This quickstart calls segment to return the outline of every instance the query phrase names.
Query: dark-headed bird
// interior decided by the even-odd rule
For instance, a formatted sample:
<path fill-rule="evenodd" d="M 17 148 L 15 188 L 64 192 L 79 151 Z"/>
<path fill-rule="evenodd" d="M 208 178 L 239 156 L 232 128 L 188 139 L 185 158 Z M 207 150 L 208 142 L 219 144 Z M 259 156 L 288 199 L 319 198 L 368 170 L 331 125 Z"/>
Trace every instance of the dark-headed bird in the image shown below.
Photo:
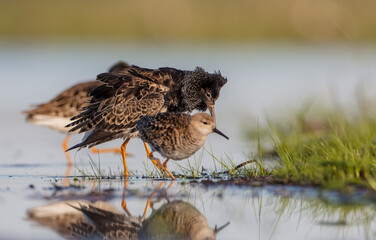
<path fill-rule="evenodd" d="M 167 67 L 156 69 L 149 69 L 132 66 L 126 70 L 118 74 L 110 73 L 102 73 L 96 78 L 103 83 L 89 94 L 92 98 L 89 106 L 85 107 L 83 112 L 72 119 L 72 123 L 67 126 L 72 127 L 71 131 L 86 132 L 82 142 L 67 150 L 89 146 L 90 147 L 118 138 L 124 138 L 125 140 L 121 146 L 124 168 L 124 175 L 128 177 L 125 154 L 126 146 L 131 138 L 138 136 L 135 126 L 142 116 L 153 116 L 162 112 L 190 112 L 194 110 L 204 111 L 208 109 L 213 117 L 215 116 L 215 101 L 219 98 L 220 90 L 227 81 L 219 72 L 211 74 L 198 67 L 192 71 L 185 71 Z M 147 144 L 144 141 L 144 144 L 148 157 L 154 164 L 158 166 L 157 162 L 151 158 Z"/>

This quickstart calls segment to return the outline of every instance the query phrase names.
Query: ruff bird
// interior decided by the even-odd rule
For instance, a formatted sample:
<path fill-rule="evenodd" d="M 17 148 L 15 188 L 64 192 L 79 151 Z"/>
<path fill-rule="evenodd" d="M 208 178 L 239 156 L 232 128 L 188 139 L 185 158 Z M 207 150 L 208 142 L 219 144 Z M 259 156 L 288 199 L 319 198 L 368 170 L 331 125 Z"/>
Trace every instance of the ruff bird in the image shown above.
<path fill-rule="evenodd" d="M 185 159 L 189 157 L 202 147 L 205 142 L 207 135 L 214 132 L 228 139 L 229 138 L 216 128 L 215 118 L 205 113 L 197 113 L 193 116 L 183 113 L 161 113 L 154 116 L 144 116 L 137 122 L 136 129 L 140 138 L 151 146 L 152 151 L 149 155 L 159 164 L 160 168 L 167 171 L 171 178 L 175 179 L 174 177 L 167 168 L 167 163 L 170 159 L 177 160 Z M 162 166 L 159 159 L 153 156 L 154 151 L 158 152 L 166 159 Z"/>
<path fill-rule="evenodd" d="M 101 85 L 102 83 L 94 80 L 77 84 L 63 91 L 46 103 L 36 105 L 33 109 L 22 112 L 26 115 L 26 121 L 30 122 L 36 125 L 45 126 L 64 133 L 68 133 L 63 143 L 64 153 L 68 148 L 68 142 L 70 137 L 69 128 L 64 127 L 70 123 L 70 119 L 80 113 L 79 111 L 84 107 L 88 105 L 90 101 L 89 93 L 94 89 Z M 109 72 L 114 73 L 120 73 L 130 66 L 124 62 L 119 62 L 110 68 Z M 68 164 L 71 165 L 71 160 L 69 154 L 66 153 Z M 114 150 L 101 150 L 100 152 L 112 151 Z M 97 149 L 92 149 L 93 152 L 99 152 Z"/>
<path fill-rule="evenodd" d="M 89 146 L 90 147 L 119 138 L 125 139 L 121 147 L 124 169 L 124 176 L 127 177 L 128 175 L 125 153 L 126 146 L 131 138 L 137 137 L 138 133 L 135 129 L 137 123 L 142 116 L 153 116 L 163 112 L 190 112 L 194 110 L 204 111 L 208 109 L 213 117 L 215 116 L 215 102 L 219 97 L 221 89 L 227 81 L 219 72 L 209 73 L 198 67 L 192 71 L 185 71 L 167 67 L 156 69 L 148 69 L 135 66 L 132 66 L 127 69 L 119 73 L 103 73 L 97 76 L 97 80 L 103 83 L 103 84 L 94 89 L 90 94 L 92 98 L 89 105 L 85 107 L 83 112 L 71 119 L 73 122 L 66 126 L 71 127 L 71 131 L 86 132 L 82 142 L 67 150 Z M 163 171 L 155 160 L 150 155 L 150 150 L 144 141 L 147 157 L 162 171 Z"/>

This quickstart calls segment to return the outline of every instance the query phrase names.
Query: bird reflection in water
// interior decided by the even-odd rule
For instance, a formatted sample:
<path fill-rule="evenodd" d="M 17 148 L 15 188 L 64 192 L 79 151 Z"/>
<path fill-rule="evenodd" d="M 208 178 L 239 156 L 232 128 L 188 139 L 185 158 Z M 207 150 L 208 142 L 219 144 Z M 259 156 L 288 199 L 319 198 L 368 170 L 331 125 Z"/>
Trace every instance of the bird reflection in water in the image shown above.
<path fill-rule="evenodd" d="M 91 203 L 85 200 L 67 201 L 62 201 L 44 206 L 36 207 L 27 211 L 29 219 L 43 226 L 51 228 L 66 239 L 190 239 L 194 240 L 199 239 L 216 239 L 216 234 L 230 223 L 228 223 L 221 227 L 213 229 L 209 226 L 205 216 L 200 213 L 194 206 L 187 202 L 180 200 L 169 201 L 167 194 L 168 189 L 172 186 L 173 182 L 165 189 L 162 190 L 163 182 L 158 185 L 150 195 L 147 200 L 146 206 L 142 216 L 132 216 L 127 207 L 125 198 L 126 194 L 127 181 L 125 179 L 122 206 L 125 213 L 118 212 L 114 206 L 102 201 Z M 157 209 L 154 209 L 154 203 L 161 200 L 163 197 L 167 202 Z M 153 209 L 150 216 L 146 217 L 149 207 Z"/>

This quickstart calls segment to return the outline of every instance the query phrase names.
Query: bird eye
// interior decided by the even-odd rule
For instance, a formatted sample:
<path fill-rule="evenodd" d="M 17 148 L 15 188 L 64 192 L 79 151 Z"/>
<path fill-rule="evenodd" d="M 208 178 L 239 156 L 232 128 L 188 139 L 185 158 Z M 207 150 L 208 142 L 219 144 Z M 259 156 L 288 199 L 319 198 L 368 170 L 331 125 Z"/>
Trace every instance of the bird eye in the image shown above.
<path fill-rule="evenodd" d="M 206 94 L 207 98 L 211 98 L 211 95 L 208 91 Z"/>
<path fill-rule="evenodd" d="M 205 121 L 202 123 L 205 125 L 209 124 Z"/>

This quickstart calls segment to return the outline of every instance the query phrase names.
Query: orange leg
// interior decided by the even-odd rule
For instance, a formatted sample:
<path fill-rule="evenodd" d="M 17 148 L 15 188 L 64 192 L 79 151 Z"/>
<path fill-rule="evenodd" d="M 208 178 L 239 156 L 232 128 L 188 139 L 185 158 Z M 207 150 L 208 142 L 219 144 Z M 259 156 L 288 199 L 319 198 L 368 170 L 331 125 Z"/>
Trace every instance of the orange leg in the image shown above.
<path fill-rule="evenodd" d="M 122 143 L 120 150 L 121 148 L 122 159 L 123 157 L 124 173 L 124 178 L 127 178 L 129 174 L 128 173 L 126 161 L 126 151 L 125 153 L 126 146 L 130 140 L 130 138 L 127 138 L 123 144 Z"/>
<path fill-rule="evenodd" d="M 162 164 L 158 165 L 158 162 L 154 159 L 153 155 L 150 151 L 146 142 L 144 142 L 144 144 L 147 156 L 152 162 L 160 171 L 160 172 L 164 173 L 163 172 Z"/>
<path fill-rule="evenodd" d="M 68 149 L 68 144 L 70 137 L 70 135 L 68 134 L 63 142 L 63 150 L 64 150 L 68 165 L 69 166 L 73 165 L 72 164 L 71 158 L 68 152 L 65 151 Z"/>
<path fill-rule="evenodd" d="M 151 202 L 157 193 L 158 190 L 162 188 L 160 187 L 162 187 L 164 183 L 162 181 L 154 190 L 152 193 L 149 197 L 147 201 L 147 203 L 145 207 L 144 212 L 142 219 L 145 219 L 147 212 Z"/>
<path fill-rule="evenodd" d="M 102 149 L 98 149 L 98 148 L 94 146 L 94 147 L 91 148 L 91 152 L 96 153 L 107 153 L 111 152 L 119 154 L 121 154 L 121 150 L 118 148 Z M 131 156 L 127 153 L 126 154 L 127 156 Z"/>
<path fill-rule="evenodd" d="M 67 135 L 63 142 L 63 149 L 67 160 L 68 166 L 63 179 L 62 184 L 64 187 L 68 187 L 69 186 L 69 182 L 68 177 L 70 174 L 72 166 L 72 163 L 70 155 L 66 150 L 68 149 L 68 144 L 70 137 L 70 136 L 68 133 Z"/>
<path fill-rule="evenodd" d="M 162 173 L 164 173 L 164 169 L 162 164 L 160 160 L 160 159 L 157 158 L 153 156 L 153 152 L 152 151 L 149 155 L 149 158 L 156 166 L 161 172 Z"/>
<path fill-rule="evenodd" d="M 64 187 L 69 187 L 69 181 L 68 177 L 70 176 L 70 172 L 71 172 L 72 165 L 68 165 L 67 169 L 64 175 L 64 177 L 62 181 L 63 188 Z"/>
<path fill-rule="evenodd" d="M 153 152 L 152 152 L 148 155 L 150 156 L 150 160 L 154 161 L 158 164 L 155 165 L 160 169 L 162 169 L 162 171 L 161 171 L 164 175 L 165 176 L 167 177 L 169 175 L 174 181 L 175 179 L 175 178 L 167 168 L 167 162 L 170 160 L 168 159 L 162 164 L 160 160 L 161 159 L 156 158 L 153 156 Z"/>
<path fill-rule="evenodd" d="M 174 182 L 175 181 L 171 181 L 169 185 L 165 191 L 164 191 L 163 195 L 159 196 L 157 200 L 153 202 L 152 201 L 150 205 L 152 208 L 152 205 L 156 202 L 160 202 L 162 197 L 166 199 L 168 203 L 169 201 L 170 203 L 170 201 L 167 195 L 168 190 L 171 188 Z"/>
<path fill-rule="evenodd" d="M 168 158 L 167 160 L 165 160 L 164 164 L 163 162 L 163 167 L 164 169 L 173 180 L 175 180 L 175 178 L 172 173 L 168 170 L 167 165 L 167 164 L 169 160 Z"/>
<path fill-rule="evenodd" d="M 152 200 L 155 196 L 157 190 L 160 190 L 161 186 L 162 188 L 163 183 L 160 183 L 155 189 L 151 195 L 148 199 L 147 203 L 145 207 L 144 213 L 142 219 L 145 219 L 149 206 L 153 208 L 153 204 L 156 202 L 160 202 L 161 199 L 159 198 L 158 197 L 157 201 L 152 201 Z M 172 186 L 174 182 L 175 181 L 171 181 L 171 182 L 167 188 L 164 192 L 163 194 L 165 199 L 169 202 L 170 202 L 167 196 L 167 193 L 168 191 Z"/>
<path fill-rule="evenodd" d="M 175 178 L 167 168 L 167 162 L 170 160 L 168 159 L 166 160 L 163 165 L 161 163 L 159 159 L 154 157 L 152 151 L 151 153 L 148 147 L 146 142 L 144 142 L 144 144 L 147 156 L 160 171 L 162 174 L 163 172 L 165 176 L 167 176 L 166 173 L 174 180 L 175 180 Z"/>
<path fill-rule="evenodd" d="M 129 217 L 131 217 L 131 214 L 128 209 L 126 203 L 126 192 L 127 184 L 127 180 L 128 179 L 124 178 L 124 182 L 123 193 L 122 201 L 121 205 L 122 207 Z"/>

